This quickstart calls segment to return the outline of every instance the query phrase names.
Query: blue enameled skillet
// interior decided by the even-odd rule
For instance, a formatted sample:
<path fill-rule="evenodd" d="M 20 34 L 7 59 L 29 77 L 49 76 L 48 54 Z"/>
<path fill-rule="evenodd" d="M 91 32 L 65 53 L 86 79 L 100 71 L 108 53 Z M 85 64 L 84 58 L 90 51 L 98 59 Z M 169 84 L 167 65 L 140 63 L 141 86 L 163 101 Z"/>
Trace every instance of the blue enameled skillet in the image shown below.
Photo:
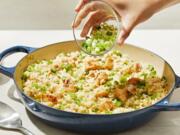
<path fill-rule="evenodd" d="M 63 52 L 67 52 L 79 50 L 74 41 L 69 41 L 65 42 L 62 42 L 46 46 L 42 48 L 37 48 L 39 49 L 29 47 L 21 46 L 16 46 L 8 49 L 0 53 L 0 61 L 6 56 L 16 52 L 24 52 L 28 54 L 20 60 L 16 67 L 9 67 L 0 66 L 0 72 L 14 79 L 14 81 L 17 87 L 17 92 L 25 106 L 31 113 L 43 120 L 54 126 L 69 130 L 78 132 L 95 133 L 109 133 L 122 131 L 141 125 L 152 119 L 158 112 L 163 111 L 180 110 L 180 103 L 169 103 L 169 99 L 171 96 L 174 89 L 180 87 L 180 78 L 176 75 L 171 67 L 167 62 L 157 55 L 149 51 L 130 45 L 126 45 L 122 47 L 117 47 L 114 49 L 120 49 L 122 53 L 125 53 L 135 59 L 147 62 L 154 65 L 157 69 L 160 63 L 164 62 L 164 70 L 163 74 L 167 77 L 168 85 L 169 92 L 167 96 L 166 96 L 158 102 L 152 105 L 142 109 L 130 112 L 117 114 L 102 115 L 73 113 L 59 110 L 43 105 L 37 102 L 23 93 L 22 88 L 22 82 L 21 77 L 23 72 L 27 66 L 38 60 L 54 58 L 58 53 Z"/>

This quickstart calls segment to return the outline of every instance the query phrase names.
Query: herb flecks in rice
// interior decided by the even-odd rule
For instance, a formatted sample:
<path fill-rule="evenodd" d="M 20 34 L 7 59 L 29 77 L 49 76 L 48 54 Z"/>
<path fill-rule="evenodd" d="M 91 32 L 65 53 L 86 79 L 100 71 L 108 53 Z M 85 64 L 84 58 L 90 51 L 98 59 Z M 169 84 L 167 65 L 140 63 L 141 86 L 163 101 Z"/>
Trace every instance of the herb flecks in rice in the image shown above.
<path fill-rule="evenodd" d="M 155 103 L 167 94 L 166 83 L 167 83 L 166 79 L 162 79 L 157 77 L 155 68 L 151 65 L 143 64 L 130 60 L 127 56 L 122 54 L 118 50 L 112 51 L 100 57 L 101 56 L 96 57 L 90 56 L 82 52 L 73 52 L 64 54 L 60 53 L 55 59 L 47 60 L 43 60 L 28 66 L 24 72 L 22 76 L 23 82 L 23 87 L 24 93 L 41 103 L 52 107 L 58 109 L 73 112 L 95 114 L 108 114 L 126 112 L 135 110 L 140 109 Z"/>

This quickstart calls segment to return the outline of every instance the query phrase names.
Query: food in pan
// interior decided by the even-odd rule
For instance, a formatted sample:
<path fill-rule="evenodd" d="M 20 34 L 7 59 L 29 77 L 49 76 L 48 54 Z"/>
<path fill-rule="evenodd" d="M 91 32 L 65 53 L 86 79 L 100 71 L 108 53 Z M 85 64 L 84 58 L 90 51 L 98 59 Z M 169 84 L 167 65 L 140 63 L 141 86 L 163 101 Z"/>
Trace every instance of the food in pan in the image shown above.
<path fill-rule="evenodd" d="M 95 27 L 94 27 L 90 35 L 90 37 L 87 37 L 85 41 L 83 41 L 81 45 L 83 49 L 84 50 L 89 53 L 92 54 L 102 54 L 108 50 L 112 48 L 112 47 L 115 42 L 117 34 L 117 28 L 116 28 L 112 25 L 110 25 L 106 23 L 103 23 L 99 25 Z"/>
<path fill-rule="evenodd" d="M 33 64 L 28 66 L 24 72 L 22 77 L 23 81 L 23 90 L 25 94 L 26 94 L 35 100 L 45 105 L 58 109 L 66 111 L 73 112 L 91 114 L 111 114 L 118 113 L 127 112 L 146 107 L 155 103 L 165 96 L 169 92 L 166 88 L 167 82 L 165 78 L 166 77 L 160 78 L 156 75 L 156 69 L 151 65 L 146 64 L 134 61 L 129 58 L 125 54 L 121 54 L 120 51 L 113 50 L 102 56 L 90 56 L 82 52 L 77 51 L 73 52 L 65 53 L 61 53 L 54 58 L 54 59 L 37 61 L 37 62 Z"/>

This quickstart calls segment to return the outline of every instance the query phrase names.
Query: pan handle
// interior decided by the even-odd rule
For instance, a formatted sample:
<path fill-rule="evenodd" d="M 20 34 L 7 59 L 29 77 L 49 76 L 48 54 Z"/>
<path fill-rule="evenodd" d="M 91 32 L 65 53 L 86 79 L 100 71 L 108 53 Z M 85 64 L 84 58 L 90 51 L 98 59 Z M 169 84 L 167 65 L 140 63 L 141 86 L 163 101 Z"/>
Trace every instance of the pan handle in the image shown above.
<path fill-rule="evenodd" d="M 175 87 L 178 88 L 180 87 L 180 78 L 177 74 L 176 77 L 176 82 Z"/>
<path fill-rule="evenodd" d="M 165 101 L 161 103 L 155 105 L 154 109 L 158 111 L 180 111 L 180 103 L 170 103 L 167 101 Z"/>
<path fill-rule="evenodd" d="M 28 54 L 37 49 L 35 48 L 23 46 L 16 46 L 9 48 L 0 53 L 0 63 L 2 60 L 3 59 L 9 55 L 10 55 L 17 52 L 21 52 L 28 53 Z M 0 73 L 4 74 L 12 78 L 13 78 L 13 74 L 15 69 L 15 65 L 14 67 L 5 67 L 0 64 Z"/>
<path fill-rule="evenodd" d="M 170 101 L 166 100 L 160 103 L 155 105 L 155 109 L 162 111 L 180 111 L 180 103 L 170 103 L 168 102 Z M 180 77 L 176 75 L 176 79 L 175 88 L 180 88 Z"/>

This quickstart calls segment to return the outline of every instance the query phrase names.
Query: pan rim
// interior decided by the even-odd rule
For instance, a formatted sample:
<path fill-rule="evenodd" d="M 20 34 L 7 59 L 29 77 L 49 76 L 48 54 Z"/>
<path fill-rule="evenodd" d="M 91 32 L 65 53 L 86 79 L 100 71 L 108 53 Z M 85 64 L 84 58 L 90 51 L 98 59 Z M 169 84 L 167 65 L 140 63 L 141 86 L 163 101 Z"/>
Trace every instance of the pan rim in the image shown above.
<path fill-rule="evenodd" d="M 112 114 L 86 114 L 75 112 L 70 112 L 61 110 L 51 107 L 48 106 L 36 101 L 32 98 L 28 96 L 24 93 L 22 89 L 20 89 L 15 79 L 16 71 L 17 71 L 17 67 L 28 55 L 36 52 L 44 48 L 46 48 L 50 46 L 56 46 L 58 44 L 64 44 L 70 42 L 74 42 L 74 40 L 67 40 L 69 41 L 64 41 L 51 44 L 46 45 L 42 47 L 38 48 L 32 52 L 23 57 L 17 64 L 15 68 L 15 70 L 13 74 L 13 79 L 18 91 L 25 96 L 37 104 L 38 104 L 42 106 L 48 108 L 46 109 L 51 109 L 60 113 L 65 113 L 71 115 L 83 116 L 88 117 L 109 117 L 122 115 L 126 115 L 134 113 L 137 113 L 142 111 L 151 109 L 153 110 L 155 106 L 156 105 L 160 103 L 169 97 L 173 92 L 175 88 L 176 82 L 175 84 L 177 77 L 176 79 L 176 75 L 171 65 L 163 58 L 157 54 L 147 49 L 134 45 L 127 43 L 123 44 L 126 45 L 140 49 L 144 51 L 149 52 L 157 57 L 158 57 L 166 63 L 170 68 L 172 72 L 175 79 L 173 83 L 173 85 L 170 89 L 167 95 L 155 103 L 146 107 L 139 109 L 127 112 L 116 113 Z M 24 106 L 27 108 L 29 108 L 26 105 Z M 50 114 L 48 115 L 52 115 L 54 114 Z M 21 96 L 20 98 L 22 98 Z M 159 110 L 158 108 L 157 110 Z M 43 113 L 45 113 L 44 111 Z"/>

